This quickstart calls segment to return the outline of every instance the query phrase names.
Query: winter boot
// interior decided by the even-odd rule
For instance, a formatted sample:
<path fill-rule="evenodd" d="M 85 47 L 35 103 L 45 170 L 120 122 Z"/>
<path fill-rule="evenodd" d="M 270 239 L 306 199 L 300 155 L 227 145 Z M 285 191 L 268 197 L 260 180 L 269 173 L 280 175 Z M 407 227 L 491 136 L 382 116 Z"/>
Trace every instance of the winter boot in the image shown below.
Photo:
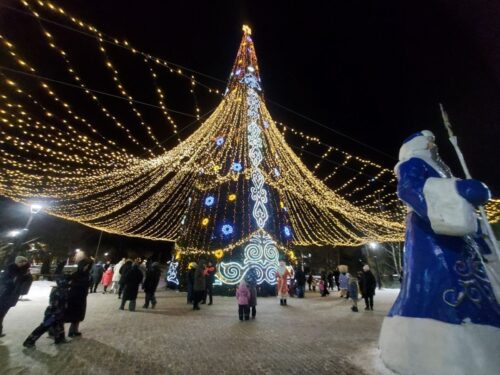
<path fill-rule="evenodd" d="M 283 306 L 284 304 L 283 299 L 280 299 L 280 305 Z"/>
<path fill-rule="evenodd" d="M 284 298 L 283 303 L 286 307 L 287 304 L 287 300 L 285 299 Z"/>
<path fill-rule="evenodd" d="M 23 342 L 23 346 L 27 348 L 33 348 L 35 347 L 35 343 L 37 338 L 36 336 L 31 335 Z"/>
<path fill-rule="evenodd" d="M 136 300 L 131 300 L 129 303 L 129 311 L 133 311 L 131 312 L 135 311 L 136 305 Z"/>
<path fill-rule="evenodd" d="M 353 312 L 358 312 L 358 310 L 357 306 L 352 306 L 351 309 Z"/>

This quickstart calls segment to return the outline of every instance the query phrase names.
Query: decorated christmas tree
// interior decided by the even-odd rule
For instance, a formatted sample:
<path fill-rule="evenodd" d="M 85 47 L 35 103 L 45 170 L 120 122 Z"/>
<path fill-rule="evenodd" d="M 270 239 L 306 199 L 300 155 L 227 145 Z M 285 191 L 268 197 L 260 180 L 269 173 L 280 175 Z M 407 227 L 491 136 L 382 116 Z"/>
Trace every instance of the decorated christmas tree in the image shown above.
<path fill-rule="evenodd" d="M 356 226 L 368 218 L 354 208 L 348 209 L 348 202 L 333 196 L 322 202 L 320 196 L 326 190 L 305 168 L 295 154 L 291 151 L 278 131 L 265 105 L 262 84 L 254 45 L 249 26 L 243 26 L 244 33 L 229 80 L 224 99 L 215 112 L 202 127 L 210 128 L 209 151 L 197 171 L 192 192 L 187 200 L 187 207 L 182 222 L 182 233 L 177 248 L 191 260 L 201 254 L 218 258 L 217 277 L 219 284 L 232 285 L 238 284 L 251 267 L 257 272 L 257 284 L 275 285 L 276 281 L 275 275 L 280 257 L 294 260 L 294 254 L 290 247 L 291 241 L 300 242 L 309 237 L 310 241 L 324 233 L 337 232 L 337 243 L 363 233 Z M 334 205 L 336 212 L 322 213 L 329 203 Z M 361 222 L 347 220 L 347 212 Z M 389 233 L 390 229 L 379 227 L 378 231 L 382 230 Z M 370 223 L 376 221 L 377 217 L 369 219 Z"/>

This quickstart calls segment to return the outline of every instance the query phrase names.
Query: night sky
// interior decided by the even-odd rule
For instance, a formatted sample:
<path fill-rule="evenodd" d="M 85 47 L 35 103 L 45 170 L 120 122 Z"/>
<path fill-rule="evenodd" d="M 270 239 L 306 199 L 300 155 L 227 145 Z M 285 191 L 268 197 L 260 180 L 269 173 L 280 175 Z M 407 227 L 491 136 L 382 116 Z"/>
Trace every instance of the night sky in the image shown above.
<path fill-rule="evenodd" d="M 274 118 L 354 154 L 373 160 L 389 168 L 395 165 L 400 142 L 415 131 L 429 129 L 437 135 L 442 156 L 453 168 L 456 175 L 462 175 L 440 119 L 438 103 L 442 102 L 448 111 L 473 176 L 487 183 L 496 196 L 500 195 L 500 172 L 496 165 L 500 154 L 497 149 L 500 135 L 500 4 L 485 0 L 467 1 L 327 1 L 305 2 L 273 1 L 157 1 L 127 2 L 115 0 L 74 0 L 61 3 L 67 10 L 112 36 L 124 38 L 143 51 L 219 79 L 202 78 L 208 84 L 224 89 L 241 37 L 241 27 L 245 22 L 252 27 L 267 104 Z M 15 18 L 14 30 L 21 34 L 30 18 L 0 7 L 0 19 L 5 26 Z M 323 127 L 283 109 L 280 105 L 321 123 Z M 371 147 L 366 147 L 335 132 L 343 133 Z M 214 104 L 201 102 L 200 107 L 207 111 Z M 81 57 L 84 64 L 92 66 L 92 58 Z M 6 1 L 9 6 L 19 7 L 15 1 Z M 181 125 L 192 120 L 178 120 Z M 95 241 L 95 232 L 90 234 Z"/>
<path fill-rule="evenodd" d="M 252 28 L 260 65 L 266 98 L 392 155 L 394 159 L 384 156 L 268 103 L 275 120 L 282 121 L 356 154 L 375 160 L 390 168 L 395 164 L 401 141 L 414 132 L 425 128 L 435 132 L 444 157 L 449 164 L 455 165 L 455 158 L 440 119 L 438 103 L 442 102 L 448 111 L 473 175 L 489 184 L 496 195 L 500 194 L 500 170 L 493 165 L 500 157 L 497 147 L 500 134 L 500 3 L 485 0 L 475 1 L 348 1 L 289 2 L 285 1 L 189 1 L 177 2 L 151 1 L 125 6 L 123 1 L 85 1 L 71 1 L 63 5 L 109 34 L 124 37 L 145 51 L 225 81 L 230 71 L 241 36 L 241 24 L 248 23 Z M 455 174 L 461 175 L 460 169 L 455 167 Z"/>

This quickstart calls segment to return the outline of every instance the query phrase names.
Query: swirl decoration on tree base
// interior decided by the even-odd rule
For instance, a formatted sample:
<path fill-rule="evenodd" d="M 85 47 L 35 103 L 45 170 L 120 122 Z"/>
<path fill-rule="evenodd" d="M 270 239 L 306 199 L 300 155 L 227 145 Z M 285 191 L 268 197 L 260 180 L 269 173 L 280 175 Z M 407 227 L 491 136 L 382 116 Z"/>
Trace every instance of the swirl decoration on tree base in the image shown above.
<path fill-rule="evenodd" d="M 222 262 L 218 264 L 216 277 L 224 284 L 234 285 L 239 283 L 243 279 L 250 268 L 254 268 L 257 275 L 257 284 L 259 285 L 265 282 L 271 285 L 276 285 L 276 273 L 279 263 L 279 253 L 273 240 L 268 234 L 260 234 L 252 237 L 244 249 L 244 259 L 243 264 L 236 262 Z"/>

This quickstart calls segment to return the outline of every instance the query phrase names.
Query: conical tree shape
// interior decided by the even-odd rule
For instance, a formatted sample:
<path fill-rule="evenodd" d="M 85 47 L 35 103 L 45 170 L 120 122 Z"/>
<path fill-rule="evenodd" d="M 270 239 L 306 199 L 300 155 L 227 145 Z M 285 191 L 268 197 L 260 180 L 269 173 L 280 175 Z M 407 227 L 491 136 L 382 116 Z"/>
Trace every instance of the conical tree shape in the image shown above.
<path fill-rule="evenodd" d="M 186 251 L 212 253 L 223 259 L 218 268 L 218 279 L 227 284 L 237 284 L 252 266 L 257 273 L 259 282 L 275 283 L 275 272 L 278 266 L 279 250 L 284 252 L 292 239 L 296 243 L 326 243 L 316 240 L 326 235 L 332 243 L 345 242 L 360 235 L 378 219 L 357 209 L 331 192 L 307 170 L 287 145 L 275 126 L 264 104 L 256 54 L 249 28 L 244 26 L 244 34 L 231 75 L 224 100 L 202 128 L 210 126 L 212 145 L 208 165 L 199 169 L 195 190 L 189 200 L 189 208 L 186 213 L 184 239 L 180 241 L 181 249 Z M 381 225 L 372 232 L 382 230 L 390 234 L 391 227 L 385 228 Z M 357 220 L 351 221 L 350 216 Z"/>

